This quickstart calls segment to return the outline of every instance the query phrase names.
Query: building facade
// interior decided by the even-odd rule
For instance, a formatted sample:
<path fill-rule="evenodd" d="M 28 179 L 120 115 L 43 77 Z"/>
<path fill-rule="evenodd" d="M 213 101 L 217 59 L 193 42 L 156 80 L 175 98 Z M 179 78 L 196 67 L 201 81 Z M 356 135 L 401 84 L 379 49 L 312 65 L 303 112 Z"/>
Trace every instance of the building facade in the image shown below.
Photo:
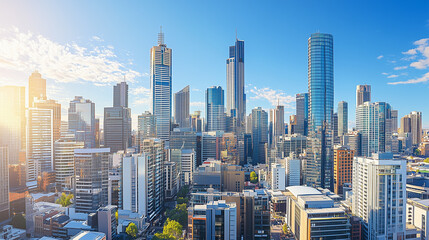
<path fill-rule="evenodd" d="M 300 134 L 306 136 L 308 135 L 308 116 L 309 102 L 308 93 L 299 93 L 301 94 L 296 94 L 296 125 L 294 131 L 295 133 Z"/>
<path fill-rule="evenodd" d="M 76 140 L 80 142 L 84 142 L 86 148 L 92 148 L 96 147 L 95 134 L 96 136 L 96 130 L 95 123 L 96 125 L 95 116 L 95 104 L 91 100 L 85 99 L 80 96 L 76 96 L 74 100 L 70 101 L 68 112 L 68 126 L 70 131 L 75 134 Z"/>
<path fill-rule="evenodd" d="M 255 165 L 259 163 L 265 163 L 265 146 L 268 142 L 268 114 L 260 107 L 259 107 L 252 110 L 252 142 L 253 150 L 252 163 Z"/>
<path fill-rule="evenodd" d="M 220 86 L 212 86 L 206 90 L 206 117 L 207 131 L 226 131 L 226 124 L 224 100 L 224 92 Z"/>
<path fill-rule="evenodd" d="M 365 102 L 371 102 L 371 86 L 369 85 L 357 85 L 356 90 L 356 107 L 357 107 Z"/>
<path fill-rule="evenodd" d="M 190 89 L 189 85 L 184 88 L 178 92 L 174 94 L 174 117 L 175 123 L 179 125 L 178 126 L 182 128 L 189 127 L 190 125 L 190 118 L 189 120 L 190 114 Z"/>

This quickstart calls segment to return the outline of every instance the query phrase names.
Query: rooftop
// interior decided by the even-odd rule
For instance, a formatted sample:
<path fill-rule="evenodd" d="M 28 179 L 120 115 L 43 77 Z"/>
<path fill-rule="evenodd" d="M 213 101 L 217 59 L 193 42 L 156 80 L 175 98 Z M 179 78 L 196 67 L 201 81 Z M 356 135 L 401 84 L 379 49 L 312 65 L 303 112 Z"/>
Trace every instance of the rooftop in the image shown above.
<path fill-rule="evenodd" d="M 72 240 L 101 240 L 105 238 L 107 236 L 103 233 L 99 232 L 81 231 L 81 232 L 74 236 L 69 239 Z"/>
<path fill-rule="evenodd" d="M 316 189 L 311 187 L 303 186 L 291 186 L 286 188 L 286 190 L 287 190 L 293 194 L 296 197 L 304 195 L 322 195 L 322 193 Z"/>

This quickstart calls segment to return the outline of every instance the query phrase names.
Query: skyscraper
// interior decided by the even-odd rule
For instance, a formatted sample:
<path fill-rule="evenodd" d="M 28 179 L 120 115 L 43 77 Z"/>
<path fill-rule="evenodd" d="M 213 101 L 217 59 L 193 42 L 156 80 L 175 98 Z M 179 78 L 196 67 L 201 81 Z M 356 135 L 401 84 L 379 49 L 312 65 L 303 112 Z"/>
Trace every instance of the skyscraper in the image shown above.
<path fill-rule="evenodd" d="M 28 107 L 30 108 L 33 107 L 33 103 L 35 98 L 45 99 L 46 97 L 46 79 L 43 79 L 38 71 L 34 71 L 29 78 L 29 87 L 28 91 L 29 95 L 29 103 Z"/>
<path fill-rule="evenodd" d="M 151 175 L 147 174 L 149 169 L 148 160 L 148 155 L 144 153 L 140 154 L 136 154 L 124 156 L 122 160 L 122 189 L 123 209 L 142 214 L 147 217 L 148 189 L 148 182 Z"/>
<path fill-rule="evenodd" d="M 153 46 L 151 49 L 150 72 L 151 95 L 152 105 L 151 104 L 152 112 L 156 117 L 157 121 L 156 123 L 157 137 L 163 140 L 169 140 L 171 121 L 171 109 L 172 87 L 172 49 L 168 48 L 164 42 L 164 35 L 161 31 L 158 35 L 158 46 Z"/>
<path fill-rule="evenodd" d="M 283 136 L 285 131 L 284 118 L 284 106 L 280 105 L 277 105 L 275 109 L 270 109 L 269 119 L 270 135 L 270 144 L 275 144 L 276 143 L 279 136 Z"/>
<path fill-rule="evenodd" d="M 85 99 L 80 96 L 76 96 L 74 100 L 70 101 L 68 112 L 68 126 L 71 133 L 75 134 L 76 140 L 80 142 L 84 142 L 86 148 L 95 148 L 95 137 L 96 133 L 95 120 L 95 104 L 91 100 Z"/>
<path fill-rule="evenodd" d="M 255 165 L 259 163 L 265 163 L 265 144 L 268 143 L 268 114 L 260 107 L 252 109 L 252 134 L 253 152 L 252 163 Z"/>
<path fill-rule="evenodd" d="M 412 142 L 413 145 L 417 145 L 420 144 L 421 140 L 422 132 L 422 112 L 412 111 L 409 115 L 411 123 Z"/>
<path fill-rule="evenodd" d="M 348 103 L 344 101 L 340 101 L 338 105 L 338 136 L 340 137 L 348 133 Z"/>
<path fill-rule="evenodd" d="M 178 92 L 174 94 L 174 115 L 175 123 L 179 125 L 179 127 L 183 128 L 185 127 L 189 127 L 190 119 L 189 120 L 190 114 L 190 94 L 189 85 L 184 88 Z"/>
<path fill-rule="evenodd" d="M 333 38 L 331 34 L 315 33 L 308 39 L 308 75 L 309 109 L 309 133 L 310 140 L 307 144 L 307 156 L 306 183 L 310 186 L 326 188 L 333 190 L 333 151 L 332 146 L 333 134 L 332 125 L 334 97 L 333 50 Z"/>
<path fill-rule="evenodd" d="M 356 90 L 356 107 L 364 103 L 365 102 L 370 102 L 371 100 L 371 86 L 369 85 L 357 85 Z"/>
<path fill-rule="evenodd" d="M 392 121 L 391 132 L 393 133 L 397 133 L 398 131 L 398 110 L 391 110 L 391 117 Z"/>
<path fill-rule="evenodd" d="M 20 152 L 25 152 L 26 144 L 26 132 L 25 99 L 25 87 L 13 86 L 0 86 L 0 93 L 0 146 L 8 146 L 8 153 L 10 164 L 18 164 L 20 161 Z M 25 161 L 25 156 L 21 161 Z"/>
<path fill-rule="evenodd" d="M 112 153 L 116 152 L 120 150 L 125 150 L 129 147 L 131 147 L 131 109 L 123 107 L 104 107 L 104 146 L 110 148 Z"/>
<path fill-rule="evenodd" d="M 346 183 L 352 184 L 352 170 L 353 164 L 354 150 L 350 150 L 349 146 L 338 145 L 334 147 L 334 186 L 336 194 L 343 194 L 343 185 Z"/>
<path fill-rule="evenodd" d="M 229 57 L 226 61 L 227 67 L 227 103 L 226 107 L 228 116 L 237 118 L 238 129 L 244 128 L 244 124 L 246 113 L 246 96 L 245 92 L 244 69 L 244 41 L 236 39 L 235 45 L 229 47 Z"/>
<path fill-rule="evenodd" d="M 120 83 L 119 84 L 118 82 L 116 86 L 114 86 L 113 97 L 113 107 L 121 107 L 128 108 L 128 85 L 125 81 Z"/>
<path fill-rule="evenodd" d="M 59 139 L 60 137 L 61 117 L 61 104 L 54 100 L 34 99 L 33 103 L 33 107 L 43 109 L 51 109 L 53 114 L 53 140 L 55 141 Z"/>
<path fill-rule="evenodd" d="M 9 219 L 10 213 L 9 192 L 9 162 L 8 147 L 4 146 L 0 146 L 0 221 L 5 221 L 3 220 Z"/>
<path fill-rule="evenodd" d="M 306 136 L 308 135 L 308 111 L 309 107 L 308 103 L 308 93 L 299 93 L 301 94 L 296 94 L 296 125 L 294 131 L 299 134 Z"/>
<path fill-rule="evenodd" d="M 65 190 L 68 184 L 67 183 L 70 178 L 74 177 L 75 173 L 75 167 L 74 150 L 80 148 L 84 148 L 84 142 L 76 142 L 73 134 L 63 134 L 63 136 L 58 140 L 54 142 L 54 167 L 56 174 L 55 173 L 56 179 L 56 183 L 59 189 Z"/>
<path fill-rule="evenodd" d="M 156 136 L 156 116 L 152 115 L 149 111 L 145 111 L 145 112 L 138 116 L 138 138 L 139 146 L 143 140 L 149 138 L 155 138 Z"/>
<path fill-rule="evenodd" d="M 223 89 L 219 86 L 211 86 L 206 91 L 206 111 L 207 131 L 225 131 L 226 129 L 224 99 L 224 93 Z"/>

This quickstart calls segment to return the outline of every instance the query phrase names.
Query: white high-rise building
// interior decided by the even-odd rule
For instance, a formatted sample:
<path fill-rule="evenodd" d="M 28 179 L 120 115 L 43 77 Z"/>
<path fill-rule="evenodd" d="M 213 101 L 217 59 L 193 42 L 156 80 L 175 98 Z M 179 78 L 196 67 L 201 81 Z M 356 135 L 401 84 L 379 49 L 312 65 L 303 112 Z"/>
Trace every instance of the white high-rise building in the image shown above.
<path fill-rule="evenodd" d="M 189 85 L 176 93 L 174 93 L 174 117 L 175 123 L 179 125 L 180 128 L 186 128 L 190 126 L 190 89 Z"/>
<path fill-rule="evenodd" d="M 132 211 L 147 216 L 148 188 L 148 181 L 149 183 L 148 174 L 148 155 L 144 153 L 140 154 L 136 154 L 124 156 L 122 162 L 122 189 L 123 209 Z"/>
<path fill-rule="evenodd" d="M 65 189 L 67 185 L 68 179 L 75 175 L 75 167 L 74 150 L 80 148 L 84 147 L 84 142 L 76 142 L 75 137 L 74 139 L 74 134 L 63 134 L 61 138 L 54 143 L 54 161 L 56 181 L 57 186 L 61 186 L 61 189 Z"/>
<path fill-rule="evenodd" d="M 282 136 L 285 134 L 284 113 L 284 106 L 280 105 L 279 105 L 274 109 L 270 109 L 269 116 L 269 129 L 270 137 L 269 141 L 271 145 L 272 144 L 275 145 L 277 141 L 277 137 Z"/>
<path fill-rule="evenodd" d="M 284 167 L 280 164 L 273 163 L 271 167 L 271 189 L 277 191 L 284 191 L 286 187 L 286 172 Z"/>
<path fill-rule="evenodd" d="M 172 49 L 168 48 L 164 42 L 164 35 L 161 31 L 158 35 L 158 46 L 154 46 L 151 48 L 150 71 L 150 78 L 151 98 L 152 102 L 151 107 L 151 111 L 156 117 L 156 130 L 157 138 L 164 140 L 169 140 L 171 122 L 172 92 Z"/>
<path fill-rule="evenodd" d="M 301 174 L 301 160 L 294 157 L 296 156 L 292 155 L 289 157 L 285 158 L 286 181 L 286 186 L 300 186 Z"/>
<path fill-rule="evenodd" d="M 181 152 L 181 172 L 182 180 L 185 185 L 188 185 L 192 183 L 192 179 L 193 173 L 197 167 L 196 164 L 196 154 L 194 150 L 192 149 L 182 149 Z"/>
<path fill-rule="evenodd" d="M 405 239 L 406 223 L 406 160 L 393 160 L 393 155 L 390 153 L 380 153 L 378 154 L 373 154 L 371 158 L 365 157 L 356 157 L 353 163 L 353 189 L 352 210 L 353 214 L 361 218 L 363 222 L 362 232 L 365 239 Z"/>

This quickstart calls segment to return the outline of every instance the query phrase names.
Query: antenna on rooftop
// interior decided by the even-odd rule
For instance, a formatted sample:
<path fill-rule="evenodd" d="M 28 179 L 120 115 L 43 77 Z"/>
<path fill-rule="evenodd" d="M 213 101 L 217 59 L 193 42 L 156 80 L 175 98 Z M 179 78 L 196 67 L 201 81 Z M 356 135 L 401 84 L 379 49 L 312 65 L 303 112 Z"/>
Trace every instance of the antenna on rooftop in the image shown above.
<path fill-rule="evenodd" d="M 158 34 L 158 45 L 164 45 L 164 33 L 162 31 L 162 24 L 160 27 L 160 32 Z"/>

